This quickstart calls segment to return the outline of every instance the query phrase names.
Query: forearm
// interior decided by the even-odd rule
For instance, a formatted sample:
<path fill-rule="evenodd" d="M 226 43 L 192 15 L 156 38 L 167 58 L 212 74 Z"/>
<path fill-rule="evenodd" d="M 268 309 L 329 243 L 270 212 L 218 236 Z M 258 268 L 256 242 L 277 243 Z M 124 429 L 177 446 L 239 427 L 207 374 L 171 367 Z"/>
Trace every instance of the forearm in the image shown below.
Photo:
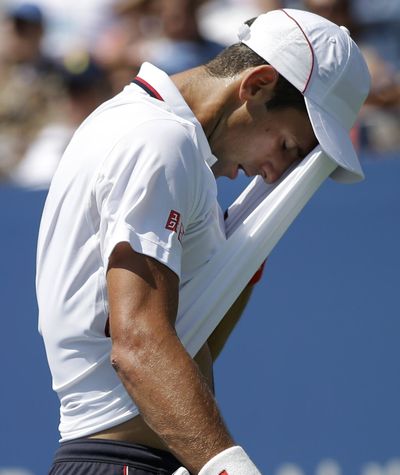
<path fill-rule="evenodd" d="M 215 401 L 207 382 L 174 333 L 170 332 L 162 338 L 155 335 L 153 341 L 144 341 L 129 349 L 115 347 L 113 351 L 113 363 L 128 392 L 137 405 L 146 422 L 162 439 L 168 447 L 186 467 L 195 473 L 213 456 L 234 444 L 222 420 Z"/>
<path fill-rule="evenodd" d="M 188 354 L 179 339 L 174 328 L 178 305 L 178 292 L 179 282 L 176 274 L 152 258 L 134 252 L 128 243 L 121 243 L 115 249 L 110 258 L 107 280 L 112 346 L 111 362 L 132 399 L 137 405 L 145 422 L 156 433 L 183 464 L 195 474 L 213 456 L 234 444 L 221 418 L 213 396 L 197 365 Z"/>
<path fill-rule="evenodd" d="M 248 285 L 242 292 L 229 310 L 209 338 L 208 342 L 213 361 L 218 357 L 226 343 L 233 330 L 237 324 L 247 304 L 252 293 L 253 285 Z"/>

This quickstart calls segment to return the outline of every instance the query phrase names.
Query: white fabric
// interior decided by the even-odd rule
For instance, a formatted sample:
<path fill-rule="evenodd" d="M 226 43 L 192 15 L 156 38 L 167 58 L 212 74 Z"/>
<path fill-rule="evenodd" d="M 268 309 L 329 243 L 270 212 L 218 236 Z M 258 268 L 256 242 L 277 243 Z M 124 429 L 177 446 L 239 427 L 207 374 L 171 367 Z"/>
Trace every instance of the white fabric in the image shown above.
<path fill-rule="evenodd" d="M 304 11 L 292 9 L 283 9 L 269 12 L 258 17 L 249 28 L 240 28 L 239 39 L 269 63 L 304 95 L 309 117 L 315 134 L 323 150 L 337 163 L 338 167 L 331 177 L 342 182 L 352 182 L 361 180 L 364 175 L 349 136 L 349 132 L 370 89 L 370 78 L 367 66 L 358 47 L 350 37 L 347 30 L 340 27 L 320 16 Z"/>
<path fill-rule="evenodd" d="M 272 250 L 289 226 L 324 180 L 330 175 L 337 165 L 318 147 L 306 157 L 293 171 L 274 185 L 266 185 L 260 176 L 254 179 L 238 199 L 230 207 L 226 224 L 227 242 L 204 267 L 181 291 L 176 329 L 181 340 L 191 355 L 195 355 L 213 331 L 244 288 L 256 270 Z M 201 314 L 201 319 L 194 321 L 193 315 Z M 215 288 L 219 290 L 217 295 Z"/>
<path fill-rule="evenodd" d="M 172 475 L 190 475 L 189 471 L 185 468 L 184 467 L 180 467 L 179 469 L 175 471 Z"/>
<path fill-rule="evenodd" d="M 261 473 L 251 460 L 242 447 L 238 446 L 233 446 L 221 452 L 208 461 L 202 468 L 199 473 L 199 475 L 219 475 L 223 474 L 230 475 L 261 475 Z M 172 475 L 191 475 L 185 467 L 181 467 Z"/>
<path fill-rule="evenodd" d="M 279 73 L 289 80 L 299 91 L 304 92 L 313 67 L 313 52 L 306 40 L 303 32 L 293 21 L 290 16 L 286 15 L 280 10 L 274 10 L 267 14 L 260 15 L 248 29 L 240 30 L 239 35 L 240 40 L 277 69 Z M 268 25 L 264 24 L 265 20 L 268 20 Z M 301 61 L 297 60 L 300 56 Z"/>
<path fill-rule="evenodd" d="M 241 446 L 235 446 L 225 450 L 214 457 L 205 464 L 200 471 L 198 475 L 219 475 L 225 471 L 227 475 L 261 475 L 261 473 L 250 459 Z"/>
<path fill-rule="evenodd" d="M 37 293 L 39 308 L 39 329 L 43 335 L 54 388 L 61 401 L 60 439 L 67 440 L 87 435 L 115 425 L 137 415 L 138 411 L 109 362 L 111 342 L 104 332 L 108 314 L 107 290 L 105 277 L 110 253 L 118 242 L 128 241 L 134 249 L 157 259 L 180 276 L 180 285 L 184 286 L 225 242 L 222 214 L 216 199 L 217 190 L 214 177 L 207 163 L 215 162 L 202 128 L 167 75 L 147 63 L 138 74 L 160 92 L 165 102 L 152 98 L 137 85 L 131 84 L 120 94 L 97 109 L 80 127 L 69 144 L 52 181 L 41 221 L 37 259 Z"/>

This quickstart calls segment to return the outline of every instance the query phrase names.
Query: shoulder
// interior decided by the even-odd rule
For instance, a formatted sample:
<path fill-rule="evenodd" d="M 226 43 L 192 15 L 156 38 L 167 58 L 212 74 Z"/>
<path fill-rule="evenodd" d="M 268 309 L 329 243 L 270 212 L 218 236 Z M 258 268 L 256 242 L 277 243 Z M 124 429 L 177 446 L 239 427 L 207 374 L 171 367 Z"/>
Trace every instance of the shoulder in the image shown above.
<path fill-rule="evenodd" d="M 172 114 L 168 113 L 154 117 L 148 118 L 142 122 L 137 124 L 135 128 L 140 134 L 134 139 L 144 140 L 149 147 L 166 151 L 171 147 L 176 148 L 189 147 L 196 148 L 197 143 L 196 138 L 195 128 L 193 124 L 178 117 Z"/>
<path fill-rule="evenodd" d="M 170 110 L 168 105 L 147 96 L 143 96 L 128 88 L 101 106 L 82 124 L 81 131 L 97 135 L 99 142 L 108 142 L 109 146 L 105 148 L 114 152 L 128 149 L 133 153 L 137 152 L 142 154 L 156 152 L 161 156 L 172 155 L 180 150 L 193 154 L 197 154 L 197 144 L 196 127 L 192 122 L 181 117 Z"/>
<path fill-rule="evenodd" d="M 203 162 L 200 150 L 197 144 L 195 131 L 192 125 L 167 116 L 147 118 L 124 131 L 114 143 L 113 147 L 105 161 L 105 165 L 117 161 L 121 167 L 126 165 L 128 169 L 136 167 L 146 168 L 154 172 L 160 168 L 172 171 L 178 167 L 184 170 L 188 170 L 194 167 L 196 168 Z"/>
<path fill-rule="evenodd" d="M 93 112 L 89 117 L 88 124 L 95 125 L 107 124 L 108 130 L 112 132 L 116 138 L 125 134 L 129 134 L 138 130 L 143 134 L 148 134 L 143 136 L 144 139 L 149 135 L 155 143 L 160 138 L 182 141 L 185 139 L 194 139 L 195 135 L 195 125 L 172 110 L 168 104 L 151 97 L 136 90 L 129 85 L 123 91 L 104 103 Z M 140 139 L 140 135 L 135 135 L 135 139 Z"/>
<path fill-rule="evenodd" d="M 196 136 L 192 126 L 173 118 L 158 118 L 147 119 L 126 130 L 114 143 L 108 154 L 103 160 L 97 175 L 96 186 L 97 191 L 107 189 L 149 189 L 163 191 L 164 194 L 185 195 L 184 200 L 193 201 L 201 189 L 205 191 L 210 187 L 204 184 L 208 179 L 207 166 L 196 142 Z"/>

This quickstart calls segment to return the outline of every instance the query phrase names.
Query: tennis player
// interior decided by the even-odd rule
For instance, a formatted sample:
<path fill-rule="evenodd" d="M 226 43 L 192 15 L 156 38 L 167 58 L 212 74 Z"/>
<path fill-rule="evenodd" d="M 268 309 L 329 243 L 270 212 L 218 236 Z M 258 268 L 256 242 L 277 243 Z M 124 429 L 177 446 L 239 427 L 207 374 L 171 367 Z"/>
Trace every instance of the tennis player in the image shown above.
<path fill-rule="evenodd" d="M 240 28 L 238 43 L 230 46 L 208 64 L 170 77 L 147 62 L 121 93 L 95 110 L 82 124 L 70 142 L 52 182 L 41 221 L 37 263 L 37 292 L 39 307 L 39 327 L 44 339 L 55 392 L 59 395 L 61 443 L 50 471 L 51 475 L 171 474 L 175 472 L 205 475 L 247 475 L 260 473 L 243 448 L 237 445 L 223 421 L 213 393 L 212 365 L 239 317 L 252 284 L 247 289 L 193 360 L 174 331 L 180 290 L 208 262 L 225 241 L 224 224 L 218 203 L 215 179 L 222 175 L 234 179 L 241 169 L 249 176 L 260 175 L 269 183 L 276 181 L 290 165 L 306 156 L 318 144 L 339 165 L 333 177 L 346 183 L 362 179 L 362 171 L 348 135 L 369 89 L 369 76 L 363 57 L 346 30 L 318 16 L 298 10 L 283 9 L 263 14 Z M 193 315 L 194 321 L 203 315 Z"/>

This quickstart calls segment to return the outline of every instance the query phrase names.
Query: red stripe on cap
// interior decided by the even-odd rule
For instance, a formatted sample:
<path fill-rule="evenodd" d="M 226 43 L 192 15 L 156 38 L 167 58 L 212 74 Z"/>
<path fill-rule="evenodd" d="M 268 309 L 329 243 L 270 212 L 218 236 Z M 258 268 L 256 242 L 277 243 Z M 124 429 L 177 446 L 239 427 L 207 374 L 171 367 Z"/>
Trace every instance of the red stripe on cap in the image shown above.
<path fill-rule="evenodd" d="M 311 71 L 310 72 L 305 86 L 302 92 L 302 94 L 304 94 L 309 84 L 314 67 L 315 57 L 313 48 L 310 41 L 307 36 L 303 29 L 296 19 L 294 18 L 290 15 L 284 9 L 280 10 L 283 11 L 289 18 L 295 22 L 303 34 L 308 44 L 311 51 L 312 59 Z"/>
<path fill-rule="evenodd" d="M 222 473 L 221 471 L 219 475 L 229 475 L 227 471 L 225 470 L 222 471 Z"/>
<path fill-rule="evenodd" d="M 157 91 L 157 90 L 152 87 L 148 82 L 138 76 L 136 76 L 136 80 L 141 83 L 145 86 L 152 91 L 156 98 L 162 101 L 164 101 L 162 97 Z"/>

